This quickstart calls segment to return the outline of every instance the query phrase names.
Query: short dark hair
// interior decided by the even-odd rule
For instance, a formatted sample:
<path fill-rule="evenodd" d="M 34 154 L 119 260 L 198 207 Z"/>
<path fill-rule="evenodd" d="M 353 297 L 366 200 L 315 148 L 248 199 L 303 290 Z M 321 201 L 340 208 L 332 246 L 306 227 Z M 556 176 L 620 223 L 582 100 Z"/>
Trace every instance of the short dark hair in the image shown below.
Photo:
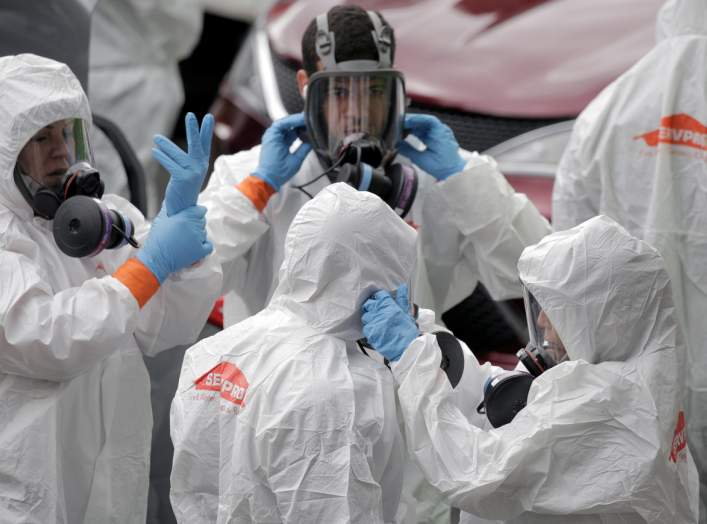
<path fill-rule="evenodd" d="M 333 6 L 327 13 L 329 30 L 335 34 L 335 58 L 337 62 L 352 60 L 379 60 L 378 51 L 372 36 L 373 25 L 366 11 L 357 5 Z M 302 45 L 303 67 L 309 76 L 316 72 L 319 59 L 315 47 L 315 40 L 317 28 L 315 17 L 309 24 L 302 38 Z M 394 62 L 395 48 L 395 36 L 392 28 L 380 13 L 376 12 L 380 17 L 383 25 L 391 29 L 391 62 Z"/>

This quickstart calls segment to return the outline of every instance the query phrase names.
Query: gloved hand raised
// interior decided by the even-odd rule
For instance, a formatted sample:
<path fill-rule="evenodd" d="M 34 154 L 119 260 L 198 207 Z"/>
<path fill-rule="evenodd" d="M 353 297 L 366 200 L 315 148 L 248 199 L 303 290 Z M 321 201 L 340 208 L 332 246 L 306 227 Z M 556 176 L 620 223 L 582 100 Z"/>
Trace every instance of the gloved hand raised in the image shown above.
<path fill-rule="evenodd" d="M 137 253 L 137 257 L 155 276 L 161 284 L 171 273 L 190 266 L 211 253 L 213 248 L 206 235 L 206 208 L 202 206 L 191 206 L 171 216 L 162 211 L 156 218 L 152 224 L 148 237 L 143 246 Z"/>
<path fill-rule="evenodd" d="M 211 114 L 207 114 L 202 121 L 201 130 L 195 115 L 190 112 L 185 116 L 185 124 L 188 148 L 188 154 L 167 138 L 161 135 L 155 135 L 154 141 L 153 156 L 171 175 L 165 193 L 165 204 L 167 215 L 171 216 L 191 206 L 195 205 L 208 169 L 211 144 L 214 125 L 214 119 Z"/>
<path fill-rule="evenodd" d="M 363 304 L 362 313 L 363 333 L 369 344 L 377 351 L 390 361 L 397 361 L 413 340 L 419 336 L 419 330 L 412 315 L 408 311 L 409 307 L 408 290 L 407 285 L 401 285 L 396 292 L 396 296 L 394 300 L 389 292 L 382 290 L 375 293 Z"/>
<path fill-rule="evenodd" d="M 459 145 L 451 129 L 434 116 L 418 114 L 407 114 L 405 118 L 405 128 L 410 130 L 413 135 L 425 144 L 426 150 L 419 151 L 402 139 L 398 144 L 398 152 L 408 158 L 415 164 L 438 180 L 443 180 L 463 170 L 466 163 L 462 158 L 459 152 Z"/>
<path fill-rule="evenodd" d="M 297 138 L 296 128 L 305 127 L 304 114 L 299 112 L 276 121 L 267 129 L 263 136 L 259 164 L 253 175 L 268 183 L 277 191 L 298 172 L 306 156 L 311 149 L 311 145 L 304 143 L 293 153 L 288 150 Z"/>

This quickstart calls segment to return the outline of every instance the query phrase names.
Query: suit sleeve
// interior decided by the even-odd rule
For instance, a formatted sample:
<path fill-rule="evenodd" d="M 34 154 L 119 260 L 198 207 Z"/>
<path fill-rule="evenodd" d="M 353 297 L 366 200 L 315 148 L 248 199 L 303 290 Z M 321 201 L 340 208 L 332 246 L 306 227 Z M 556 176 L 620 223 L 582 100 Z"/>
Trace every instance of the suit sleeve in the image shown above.
<path fill-rule="evenodd" d="M 150 356 L 179 345 L 189 344 L 195 341 L 204 325 L 213 306 L 221 291 L 222 279 L 221 267 L 212 254 L 191 267 L 171 274 L 159 287 L 152 291 L 147 300 L 131 289 L 140 306 L 134 331 L 135 340 L 143 353 Z M 141 244 L 148 236 L 150 224 L 135 207 L 121 198 L 110 196 L 108 202 L 131 218 L 136 232 L 135 236 Z M 122 263 L 121 268 L 125 268 L 135 256 L 136 250 L 129 246 L 100 254 L 108 266 L 114 267 Z M 114 275 L 121 277 L 120 268 Z"/>
<path fill-rule="evenodd" d="M 25 255 L 3 249 L 0 253 L 0 323 L 0 372 L 38 379 L 61 381 L 70 379 L 85 372 L 125 344 L 125 337 L 132 337 L 139 318 L 139 306 L 132 294 L 122 283 L 112 277 L 92 278 L 77 286 L 55 293 L 47 282 L 42 269 Z"/>
<path fill-rule="evenodd" d="M 250 176 L 257 166 L 260 146 L 249 151 L 230 156 L 222 156 L 217 159 L 214 171 L 207 187 L 199 196 L 199 203 L 207 208 L 207 227 L 209 238 L 214 246 L 214 256 L 223 267 L 225 291 L 237 289 L 239 283 L 232 280 L 238 274 L 244 275 L 246 271 L 237 271 L 236 268 L 248 262 L 248 253 L 258 240 L 264 236 L 269 229 L 269 225 L 261 212 L 269 196 L 266 190 L 254 183 Z"/>
<path fill-rule="evenodd" d="M 578 513 L 631 513 L 633 505 L 641 502 L 658 507 L 660 502 L 652 503 L 640 493 L 653 467 L 651 449 L 655 450 L 648 424 L 637 419 L 636 414 L 645 411 L 651 395 L 626 377 L 580 361 L 567 363 L 552 370 L 552 377 L 538 378 L 531 387 L 528 405 L 508 425 L 495 429 L 485 429 L 464 416 L 456 404 L 452 388 L 440 367 L 440 352 L 429 350 L 435 343 L 433 334 L 417 338 L 393 369 L 405 426 L 408 449 L 429 482 L 443 493 L 453 506 L 487 519 L 511 520 L 526 512 L 562 515 Z M 571 495 L 567 490 L 567 481 L 576 488 Z"/>
<path fill-rule="evenodd" d="M 477 281 L 481 281 L 495 300 L 520 297 L 521 289 L 516 265 L 522 250 L 551 232 L 549 224 L 525 195 L 515 192 L 502 175 L 491 157 L 467 153 L 469 160 L 464 171 L 432 186 L 425 198 L 421 231 L 424 256 L 438 309 L 444 311 L 457 304 L 472 292 Z"/>

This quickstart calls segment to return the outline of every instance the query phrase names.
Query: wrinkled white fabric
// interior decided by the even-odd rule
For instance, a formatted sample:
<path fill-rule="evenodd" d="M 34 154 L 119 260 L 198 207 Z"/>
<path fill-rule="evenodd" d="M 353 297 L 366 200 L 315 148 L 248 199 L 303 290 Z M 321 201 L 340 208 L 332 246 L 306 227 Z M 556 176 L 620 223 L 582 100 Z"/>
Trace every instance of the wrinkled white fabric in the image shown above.
<path fill-rule="evenodd" d="M 408 446 L 430 482 L 446 494 L 452 504 L 477 515 L 513 523 L 692 523 L 697 521 L 697 479 L 695 466 L 685 443 L 682 372 L 686 351 L 676 319 L 668 275 L 657 252 L 606 217 L 596 217 L 573 229 L 556 233 L 524 251 L 518 263 L 520 278 L 537 299 L 563 341 L 571 361 L 552 367 L 533 382 L 526 407 L 506 426 L 489 430 L 454 406 L 452 386 L 444 379 L 436 339 L 429 334 L 416 339 L 392 369 L 396 379 Z M 489 371 L 472 361 L 461 380 L 476 382 L 476 394 L 470 404 L 481 402 L 483 381 Z"/>
<path fill-rule="evenodd" d="M 46 125 L 62 118 L 80 117 L 91 123 L 89 104 L 76 78 L 65 65 L 32 55 L 0 58 L 0 290 L 0 479 L 0 522 L 61 523 L 145 523 L 151 416 L 148 379 L 141 353 L 152 354 L 181 343 L 194 341 L 221 286 L 220 269 L 212 260 L 171 277 L 141 310 L 128 288 L 110 275 L 136 251 L 129 246 L 103 252 L 94 258 L 76 259 L 63 254 L 52 239 L 52 222 L 36 217 L 14 183 L 12 173 L 19 151 L 33 134 Z M 143 240 L 149 228 L 143 216 L 124 199 L 108 194 L 102 200 L 130 217 L 136 227 L 138 240 Z"/>
<path fill-rule="evenodd" d="M 418 169 L 419 182 L 417 198 L 407 219 L 418 227 L 419 240 L 413 300 L 419 305 L 440 312 L 446 311 L 471 294 L 480 279 L 494 298 L 498 300 L 520 296 L 521 290 L 517 277 L 516 262 L 523 248 L 537 241 L 550 231 L 549 225 L 524 195 L 515 193 L 499 171 L 493 158 L 461 151 L 468 164 L 463 172 L 440 182 Z M 272 196 L 261 214 L 234 185 L 253 173 L 259 163 L 260 145 L 251 150 L 218 158 L 208 186 L 200 196 L 200 203 L 208 208 L 208 230 L 215 247 L 215 255 L 223 262 L 225 292 L 224 311 L 225 325 L 231 325 L 261 310 L 267 303 L 278 283 L 278 269 L 283 259 L 285 236 L 293 217 L 310 198 L 295 187 L 313 181 L 323 170 L 315 154 L 310 153 L 295 177 Z M 442 497 L 419 485 L 419 473 L 413 465 L 405 475 L 406 493 L 416 492 L 416 496 L 431 500 Z M 410 509 L 408 517 L 412 522 L 432 521 L 438 504 L 415 505 L 407 496 L 404 505 Z M 315 194 L 331 184 L 325 176 L 305 187 L 310 194 Z"/>
<path fill-rule="evenodd" d="M 284 243 L 284 260 L 279 273 L 279 284 L 269 305 L 258 314 L 190 348 L 185 357 L 179 387 L 172 406 L 172 437 L 175 447 L 172 481 L 172 505 L 180 522 L 396 522 L 403 472 L 403 447 L 397 419 L 392 374 L 379 360 L 363 353 L 354 342 L 362 337 L 361 304 L 377 289 L 393 290 L 411 278 L 415 264 L 416 232 L 377 197 L 338 183 L 325 189 L 296 214 Z"/>
<path fill-rule="evenodd" d="M 521 292 L 515 265 L 523 248 L 537 241 L 550 231 L 548 223 L 524 195 L 515 193 L 499 171 L 494 159 L 474 153 L 462 152 L 468 161 L 465 171 L 439 183 L 418 169 L 419 181 L 418 195 L 409 218 L 418 228 L 421 239 L 416 273 L 414 301 L 421 306 L 440 312 L 446 311 L 468 296 L 480 279 L 495 300 L 519 297 Z M 208 228 L 217 255 L 224 264 L 224 281 L 227 294 L 224 306 L 225 325 L 231 325 L 261 310 L 267 303 L 278 283 L 277 272 L 283 259 L 284 239 L 292 218 L 310 198 L 294 187 L 311 181 L 321 174 L 322 169 L 314 153 L 310 153 L 295 177 L 271 197 L 263 213 L 259 213 L 245 196 L 233 187 L 256 169 L 260 152 L 259 146 L 248 151 L 218 158 L 208 186 L 200 196 L 200 203 L 209 209 Z M 323 177 L 306 187 L 313 195 L 331 183 Z"/>
<path fill-rule="evenodd" d="M 707 523 L 707 321 L 707 140 L 707 3 L 702 0 L 683 0 L 669 3 L 659 12 L 657 31 L 661 39 L 654 49 L 600 94 L 579 117 L 557 173 L 553 198 L 553 223 L 557 230 L 571 227 L 599 213 L 612 217 L 635 235 L 657 248 L 664 258 L 671 280 L 678 318 L 685 332 L 688 349 L 688 369 L 686 377 L 688 387 L 689 443 L 701 476 L 701 523 Z"/>
<path fill-rule="evenodd" d="M 158 213 L 161 200 L 161 190 L 156 179 L 163 172 L 152 157 L 153 135 L 159 133 L 167 136 L 171 134 L 184 99 L 184 91 L 177 62 L 190 54 L 201 33 L 203 10 L 199 0 L 100 0 L 92 16 L 89 79 L 89 98 L 94 112 L 110 119 L 118 125 L 135 151 L 145 170 L 148 201 L 148 217 Z M 99 166 L 116 166 L 111 162 L 109 149 L 102 145 L 93 152 Z"/>

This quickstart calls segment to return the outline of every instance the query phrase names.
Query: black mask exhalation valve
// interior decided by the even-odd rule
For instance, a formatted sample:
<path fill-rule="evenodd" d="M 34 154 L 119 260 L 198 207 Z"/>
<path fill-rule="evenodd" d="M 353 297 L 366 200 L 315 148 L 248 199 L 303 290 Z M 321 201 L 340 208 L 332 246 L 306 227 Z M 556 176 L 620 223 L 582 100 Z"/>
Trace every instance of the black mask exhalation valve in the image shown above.
<path fill-rule="evenodd" d="M 384 160 L 383 146 L 380 141 L 371 136 L 366 133 L 355 133 L 344 138 L 337 149 L 337 159 L 336 164 L 355 164 L 364 163 L 376 167 L 380 166 Z"/>
<path fill-rule="evenodd" d="M 133 237 L 134 227 L 130 219 L 121 213 L 107 207 L 101 200 L 83 195 L 76 195 L 62 203 L 54 218 L 53 225 L 53 233 L 55 241 L 62 252 L 72 257 L 84 257 L 97 255 L 104 249 L 113 249 L 128 244 L 134 247 L 139 247 Z"/>
<path fill-rule="evenodd" d="M 384 157 L 381 147 L 377 141 L 362 134 L 358 134 L 344 140 L 340 149 L 338 158 L 331 169 L 330 178 L 332 182 L 344 182 L 361 191 L 368 191 L 377 195 L 384 201 L 402 218 L 406 216 L 410 210 L 415 198 L 418 184 L 417 175 L 412 166 L 405 164 L 393 164 L 392 160 L 395 155 L 394 151 Z"/>

